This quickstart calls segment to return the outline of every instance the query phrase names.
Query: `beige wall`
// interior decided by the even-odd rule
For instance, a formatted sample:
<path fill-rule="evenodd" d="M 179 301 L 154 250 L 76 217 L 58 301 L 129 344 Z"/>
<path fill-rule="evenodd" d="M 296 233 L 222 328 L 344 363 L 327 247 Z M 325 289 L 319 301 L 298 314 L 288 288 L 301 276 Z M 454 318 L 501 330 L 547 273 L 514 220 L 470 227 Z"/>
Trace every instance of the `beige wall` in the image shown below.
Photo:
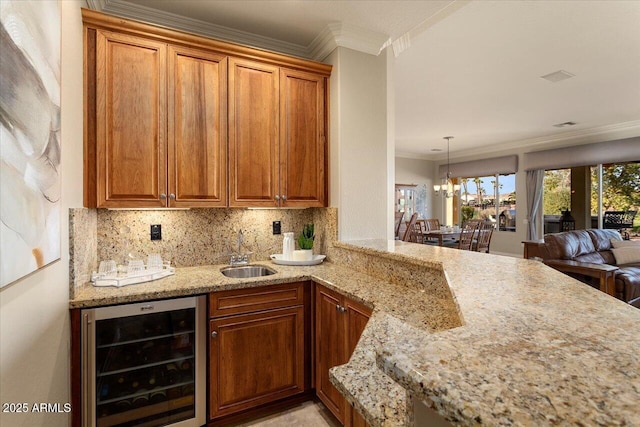
<path fill-rule="evenodd" d="M 389 159 L 388 142 L 389 116 L 389 100 L 387 92 L 388 58 L 387 51 L 375 56 L 340 47 L 332 52 L 324 61 L 333 64 L 331 81 L 330 166 L 331 181 L 330 188 L 330 204 L 338 208 L 339 240 L 365 238 L 389 238 L 389 220 L 392 216 L 390 183 L 393 176 L 393 158 Z"/>
<path fill-rule="evenodd" d="M 82 29 L 80 7 L 86 7 L 85 1 L 60 1 L 62 14 L 61 87 L 61 137 L 62 153 L 61 174 L 62 180 L 61 259 L 49 266 L 3 288 L 0 294 L 0 402 L 5 403 L 66 403 L 70 401 L 69 390 L 69 324 L 68 311 L 69 281 L 68 228 L 67 213 L 69 207 L 82 205 Z M 9 414 L 0 412 L 0 426 L 67 426 L 69 422 L 68 414 L 41 413 Z"/>

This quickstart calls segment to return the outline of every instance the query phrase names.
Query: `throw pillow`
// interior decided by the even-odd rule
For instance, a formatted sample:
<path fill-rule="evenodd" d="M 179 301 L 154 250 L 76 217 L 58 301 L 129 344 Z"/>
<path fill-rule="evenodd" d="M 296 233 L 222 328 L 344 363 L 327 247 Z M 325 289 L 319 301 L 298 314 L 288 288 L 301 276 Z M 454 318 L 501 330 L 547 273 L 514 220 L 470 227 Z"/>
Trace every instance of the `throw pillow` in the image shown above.
<path fill-rule="evenodd" d="M 614 248 L 611 250 L 616 260 L 616 265 L 621 265 L 635 263 L 640 263 L 640 246 L 636 247 L 630 247 Z"/>
<path fill-rule="evenodd" d="M 611 239 L 611 244 L 613 248 L 634 247 L 640 247 L 640 240 L 619 240 Z"/>

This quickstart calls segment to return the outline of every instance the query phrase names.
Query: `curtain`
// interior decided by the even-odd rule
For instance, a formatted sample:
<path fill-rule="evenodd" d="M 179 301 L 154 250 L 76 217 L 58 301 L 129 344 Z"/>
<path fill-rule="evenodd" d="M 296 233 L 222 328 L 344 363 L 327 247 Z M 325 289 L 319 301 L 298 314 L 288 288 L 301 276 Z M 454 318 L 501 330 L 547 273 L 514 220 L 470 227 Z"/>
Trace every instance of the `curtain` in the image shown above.
<path fill-rule="evenodd" d="M 534 170 L 526 170 L 526 177 L 527 209 L 528 228 L 527 231 L 527 240 L 536 240 L 542 238 L 542 233 L 538 230 L 538 226 L 542 223 L 541 218 L 542 208 L 544 169 L 538 169 Z"/>

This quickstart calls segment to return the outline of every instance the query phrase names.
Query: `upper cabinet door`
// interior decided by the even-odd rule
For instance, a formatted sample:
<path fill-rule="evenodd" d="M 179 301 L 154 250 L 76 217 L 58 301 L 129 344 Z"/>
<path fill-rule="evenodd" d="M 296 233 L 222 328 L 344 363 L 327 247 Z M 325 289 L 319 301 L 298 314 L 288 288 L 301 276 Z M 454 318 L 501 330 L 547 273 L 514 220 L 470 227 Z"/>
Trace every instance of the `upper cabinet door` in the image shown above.
<path fill-rule="evenodd" d="M 279 71 L 278 67 L 240 59 L 229 58 L 229 110 L 228 114 L 229 138 L 229 191 L 230 195 L 229 206 L 244 206 L 271 207 L 278 206 L 278 153 Z"/>
<path fill-rule="evenodd" d="M 166 45 L 136 37 L 98 30 L 96 37 L 96 95 L 97 203 L 98 207 L 165 207 L 167 202 L 162 197 L 166 192 Z"/>
<path fill-rule="evenodd" d="M 280 74 L 280 189 L 282 199 L 282 206 L 297 207 L 319 207 L 326 206 L 327 200 L 326 173 L 326 163 L 325 78 L 319 75 L 282 68 Z"/>
<path fill-rule="evenodd" d="M 227 58 L 223 55 L 219 55 L 193 49 L 169 46 L 168 53 L 168 145 L 169 207 L 210 207 L 227 206 Z"/>

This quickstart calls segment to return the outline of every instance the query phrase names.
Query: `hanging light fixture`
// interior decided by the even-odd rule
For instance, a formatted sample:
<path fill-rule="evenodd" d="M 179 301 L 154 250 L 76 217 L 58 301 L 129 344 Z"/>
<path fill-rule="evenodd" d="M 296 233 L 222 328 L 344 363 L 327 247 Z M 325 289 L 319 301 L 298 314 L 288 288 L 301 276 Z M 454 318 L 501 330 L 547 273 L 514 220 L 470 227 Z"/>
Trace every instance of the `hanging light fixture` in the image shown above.
<path fill-rule="evenodd" d="M 433 186 L 436 195 L 439 195 L 445 198 L 450 198 L 458 195 L 458 193 L 461 185 L 455 184 L 454 185 L 451 179 L 450 166 L 449 158 L 450 154 L 449 146 L 450 142 L 450 139 L 453 139 L 453 136 L 447 136 L 442 139 L 447 139 L 447 170 L 445 178 L 442 179 L 442 183 L 439 185 L 437 184 Z"/>

